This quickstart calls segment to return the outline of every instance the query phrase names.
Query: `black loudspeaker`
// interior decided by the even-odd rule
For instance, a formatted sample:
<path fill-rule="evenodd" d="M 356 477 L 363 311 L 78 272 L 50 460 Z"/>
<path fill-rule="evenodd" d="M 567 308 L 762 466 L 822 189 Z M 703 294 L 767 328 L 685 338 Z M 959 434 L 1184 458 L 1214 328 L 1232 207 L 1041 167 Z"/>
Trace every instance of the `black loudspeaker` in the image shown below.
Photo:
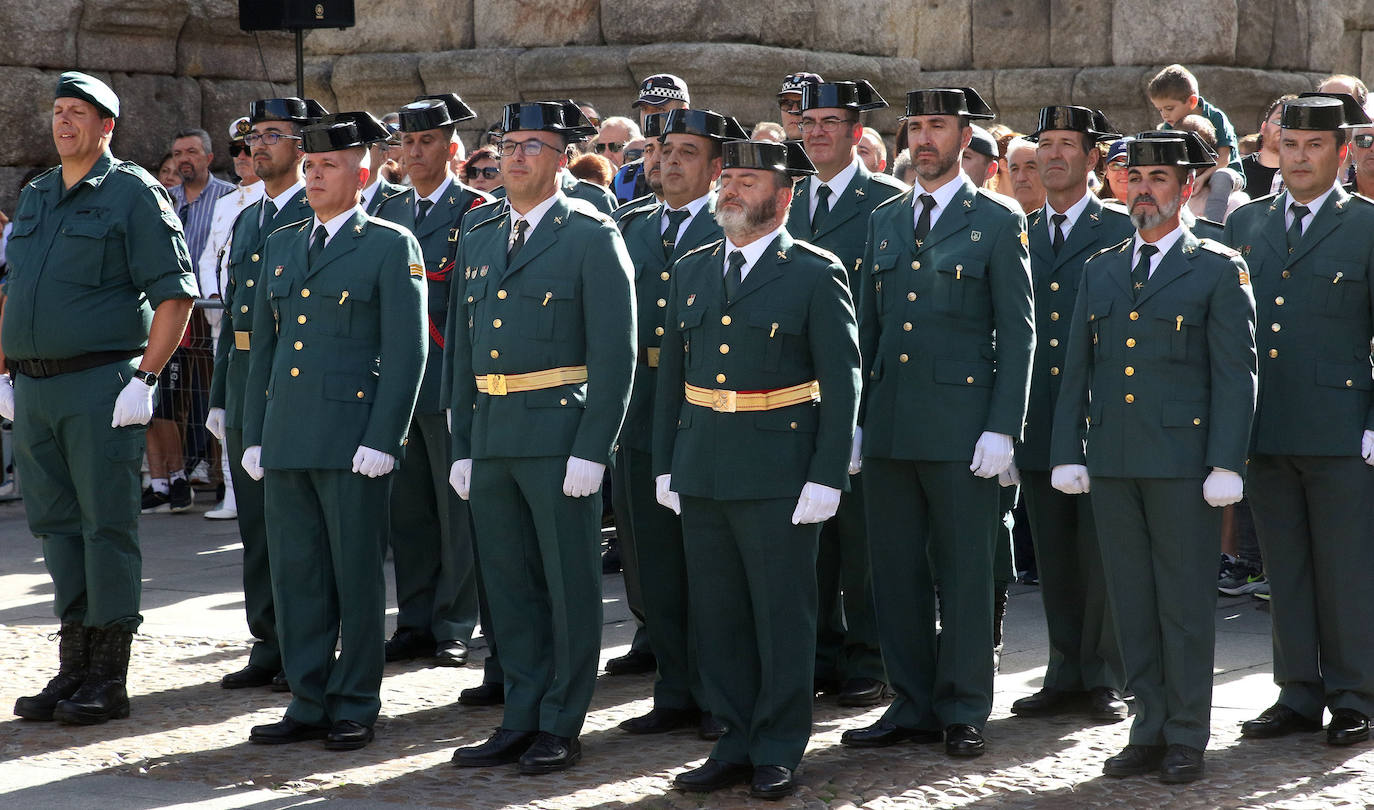
<path fill-rule="evenodd" d="M 239 26 L 243 31 L 266 30 L 285 30 L 327 28 L 349 28 L 355 25 L 354 0 L 239 0 Z"/>

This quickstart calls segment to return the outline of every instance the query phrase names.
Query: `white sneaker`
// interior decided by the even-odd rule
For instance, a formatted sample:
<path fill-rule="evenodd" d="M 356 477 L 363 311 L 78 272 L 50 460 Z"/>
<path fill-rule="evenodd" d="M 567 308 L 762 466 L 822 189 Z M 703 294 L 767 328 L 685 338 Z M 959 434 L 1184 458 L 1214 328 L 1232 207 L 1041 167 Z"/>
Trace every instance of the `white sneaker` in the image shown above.
<path fill-rule="evenodd" d="M 227 507 L 222 503 L 214 509 L 204 513 L 204 518 L 212 520 L 233 520 L 237 518 L 237 510 L 231 507 Z"/>

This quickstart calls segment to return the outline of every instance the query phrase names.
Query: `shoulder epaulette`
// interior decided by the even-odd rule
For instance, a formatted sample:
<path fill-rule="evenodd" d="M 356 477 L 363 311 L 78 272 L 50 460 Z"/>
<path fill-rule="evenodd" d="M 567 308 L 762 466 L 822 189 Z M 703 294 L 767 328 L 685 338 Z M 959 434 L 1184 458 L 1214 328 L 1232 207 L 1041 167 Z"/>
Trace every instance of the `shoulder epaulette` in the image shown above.
<path fill-rule="evenodd" d="M 1233 258 L 1241 255 L 1238 251 L 1218 241 L 1204 237 L 1199 240 L 1199 246 L 1205 250 L 1229 258 Z"/>
<path fill-rule="evenodd" d="M 131 161 L 117 160 L 115 163 L 115 170 L 138 178 L 145 185 L 149 187 L 157 187 L 161 188 L 159 181 L 139 165 Z"/>
<path fill-rule="evenodd" d="M 1087 262 L 1102 255 L 1111 252 L 1128 249 L 1134 238 L 1133 236 L 1125 239 L 1120 242 L 1116 243 L 1097 251 L 1089 257 Z"/>
<path fill-rule="evenodd" d="M 877 184 L 887 186 L 902 191 L 906 191 L 906 186 L 894 177 L 883 173 L 874 172 L 870 176 L 870 181 Z"/>
<path fill-rule="evenodd" d="M 1105 200 L 1102 204 L 1103 211 L 1108 211 L 1114 214 L 1120 215 L 1125 217 L 1129 217 L 1129 211 L 1123 203 L 1115 200 Z"/>
<path fill-rule="evenodd" d="M 830 251 L 807 241 L 799 240 L 794 240 L 794 246 L 815 255 L 830 264 L 831 263 L 843 266 L 843 262 L 837 255 Z"/>
<path fill-rule="evenodd" d="M 591 203 L 580 198 L 568 197 L 569 209 L 574 212 L 595 220 L 602 223 L 607 224 L 614 225 L 614 220 L 609 216 L 598 209 Z"/>
<path fill-rule="evenodd" d="M 370 225 L 380 226 L 399 233 L 405 233 L 410 234 L 409 230 L 393 222 L 371 215 L 366 215 L 366 219 Z"/>
<path fill-rule="evenodd" d="M 306 230 L 313 219 L 313 217 L 282 225 L 274 230 L 266 237 L 269 239 L 285 231 L 293 229 L 302 232 Z"/>
<path fill-rule="evenodd" d="M 694 255 L 715 251 L 724 243 L 725 239 L 721 238 L 694 248 L 683 254 L 678 260 L 678 263 Z"/>
<path fill-rule="evenodd" d="M 911 197 L 914 192 L 913 188 L 907 190 L 884 201 L 875 206 L 875 212 L 883 208 L 897 204 L 901 204 L 904 200 L 909 206 Z"/>
<path fill-rule="evenodd" d="M 982 188 L 978 188 L 976 192 L 978 196 L 992 201 L 1011 212 L 1018 214 L 1022 214 L 1019 204 L 1014 198 L 992 191 Z"/>

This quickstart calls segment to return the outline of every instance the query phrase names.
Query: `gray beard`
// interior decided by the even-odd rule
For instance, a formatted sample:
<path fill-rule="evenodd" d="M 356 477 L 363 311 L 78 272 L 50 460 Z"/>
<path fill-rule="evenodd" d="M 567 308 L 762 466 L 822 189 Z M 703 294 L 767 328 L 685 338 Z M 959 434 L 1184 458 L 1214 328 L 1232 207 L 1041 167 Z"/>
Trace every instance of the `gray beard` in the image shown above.
<path fill-rule="evenodd" d="M 736 242 L 744 237 L 760 233 L 773 222 L 777 214 L 776 198 L 771 196 L 756 208 L 751 208 L 745 203 L 743 212 L 718 206 L 714 216 L 727 237 Z"/>
<path fill-rule="evenodd" d="M 1132 209 L 1130 216 L 1132 224 L 1139 230 L 1148 230 L 1156 227 L 1171 219 L 1180 209 L 1181 199 L 1177 196 L 1169 205 L 1157 205 L 1157 211 L 1153 213 Z"/>

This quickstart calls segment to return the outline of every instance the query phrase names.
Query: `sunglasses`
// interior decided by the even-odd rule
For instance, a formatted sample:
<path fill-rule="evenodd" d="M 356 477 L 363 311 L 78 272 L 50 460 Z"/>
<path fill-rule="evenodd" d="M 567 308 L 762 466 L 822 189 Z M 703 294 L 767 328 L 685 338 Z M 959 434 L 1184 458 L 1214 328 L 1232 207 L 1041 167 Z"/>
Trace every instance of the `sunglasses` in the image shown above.
<path fill-rule="evenodd" d="M 469 167 L 465 168 L 464 172 L 466 179 L 474 179 L 479 175 L 488 180 L 493 180 L 499 177 L 501 173 L 499 167 L 493 166 L 479 168 L 477 167 Z"/>
<path fill-rule="evenodd" d="M 251 150 L 245 144 L 233 143 L 229 147 L 229 152 L 231 157 L 235 157 L 246 154 L 249 154 Z"/>
<path fill-rule="evenodd" d="M 598 142 L 593 145 L 596 153 L 601 154 L 607 151 L 614 153 L 620 153 L 625 145 L 625 142 L 610 142 L 602 143 Z"/>
<path fill-rule="evenodd" d="M 1367 149 L 1374 145 L 1374 134 L 1360 134 L 1353 136 L 1352 141 L 1357 148 Z"/>
<path fill-rule="evenodd" d="M 790 114 L 799 115 L 801 111 L 801 101 L 786 99 L 778 101 L 778 105 L 781 112 Z"/>
<path fill-rule="evenodd" d="M 644 149 L 626 149 L 623 154 L 623 158 L 626 163 L 630 163 L 639 160 L 644 156 Z"/>

